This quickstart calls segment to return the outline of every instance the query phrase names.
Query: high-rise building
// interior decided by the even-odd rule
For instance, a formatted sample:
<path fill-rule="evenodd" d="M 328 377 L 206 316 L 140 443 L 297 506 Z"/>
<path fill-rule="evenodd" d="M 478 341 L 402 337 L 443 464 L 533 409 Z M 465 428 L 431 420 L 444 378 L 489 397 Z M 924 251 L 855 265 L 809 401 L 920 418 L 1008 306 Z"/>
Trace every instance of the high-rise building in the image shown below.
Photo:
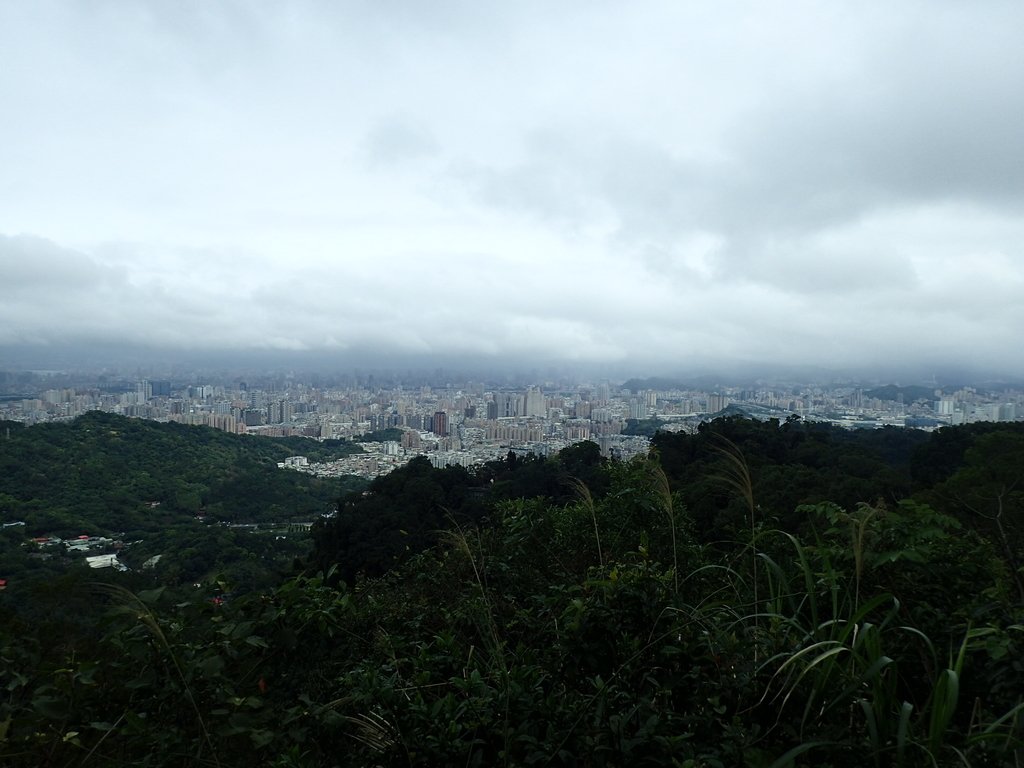
<path fill-rule="evenodd" d="M 724 409 L 730 402 L 730 398 L 726 395 L 718 393 L 709 394 L 708 399 L 707 412 L 712 413 L 716 413 Z"/>
<path fill-rule="evenodd" d="M 522 397 L 515 393 L 495 393 L 494 398 L 496 405 L 496 418 L 500 418 L 517 417 L 523 415 L 523 409 L 524 403 Z"/>
<path fill-rule="evenodd" d="M 449 435 L 448 418 L 447 414 L 443 411 L 436 411 L 433 417 L 432 431 L 437 435 L 441 437 Z"/>
<path fill-rule="evenodd" d="M 545 399 L 541 390 L 536 387 L 529 387 L 524 397 L 525 415 L 529 417 L 546 416 L 546 406 Z"/>
<path fill-rule="evenodd" d="M 631 398 L 629 405 L 629 418 L 639 420 L 646 419 L 646 401 L 640 398 Z"/>
<path fill-rule="evenodd" d="M 293 414 L 293 406 L 291 402 L 284 399 L 270 402 L 268 409 L 268 423 L 273 424 L 287 424 L 291 423 Z"/>

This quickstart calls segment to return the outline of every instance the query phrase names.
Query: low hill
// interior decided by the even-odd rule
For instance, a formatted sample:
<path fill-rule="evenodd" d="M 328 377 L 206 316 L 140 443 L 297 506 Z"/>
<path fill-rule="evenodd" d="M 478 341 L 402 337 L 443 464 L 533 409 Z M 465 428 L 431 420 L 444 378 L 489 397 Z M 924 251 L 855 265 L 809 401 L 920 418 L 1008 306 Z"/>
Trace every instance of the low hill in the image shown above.
<path fill-rule="evenodd" d="M 0 516 L 4 522 L 25 521 L 28 536 L 143 532 L 157 529 L 173 518 L 203 513 L 211 519 L 229 522 L 258 522 L 308 519 L 328 510 L 346 486 L 340 481 L 330 481 L 276 468 L 277 462 L 300 451 L 315 459 L 333 458 L 360 451 L 360 447 L 340 441 L 328 447 L 300 437 L 281 442 L 273 438 L 234 435 L 206 427 L 152 422 L 93 411 L 72 421 L 11 429 L 9 436 L 0 440 Z"/>
<path fill-rule="evenodd" d="M 897 401 L 902 394 L 904 402 L 909 404 L 918 400 L 935 400 L 935 388 L 914 385 L 908 386 L 902 386 L 891 384 L 864 391 L 864 395 L 868 397 L 888 401 Z"/>

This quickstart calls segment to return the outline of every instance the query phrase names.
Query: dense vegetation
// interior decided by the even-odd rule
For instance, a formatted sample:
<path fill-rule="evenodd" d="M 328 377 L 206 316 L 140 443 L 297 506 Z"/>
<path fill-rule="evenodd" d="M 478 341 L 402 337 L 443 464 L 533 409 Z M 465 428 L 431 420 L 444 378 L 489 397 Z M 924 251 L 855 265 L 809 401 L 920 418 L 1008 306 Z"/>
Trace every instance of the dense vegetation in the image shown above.
<path fill-rule="evenodd" d="M 505 459 L 473 472 L 416 462 L 341 500 L 338 516 L 316 526 L 312 568 L 270 589 L 218 604 L 197 593 L 65 577 L 64 600 L 104 620 L 50 632 L 7 616 L 0 670 L 0 760 L 6 765 L 514 765 L 841 766 L 1014 765 L 1021 759 L 1022 601 L 1019 586 L 1024 510 L 1024 430 L 1018 425 L 977 425 L 925 434 L 901 430 L 850 432 L 796 421 L 759 423 L 733 418 L 705 424 L 697 435 L 657 435 L 651 456 L 626 463 L 604 461 L 585 443 L 548 460 Z"/>
<path fill-rule="evenodd" d="M 588 441 L 565 449 L 553 462 L 534 457 L 519 458 L 512 452 L 502 461 L 492 462 L 472 472 L 458 465 L 436 471 L 425 457 L 416 457 L 404 467 L 373 481 L 365 491 L 351 493 L 341 500 L 336 518 L 318 521 L 313 531 L 316 548 L 312 559 L 317 570 L 333 569 L 336 577 L 350 582 L 358 575 L 379 576 L 409 556 L 425 549 L 438 540 L 439 533 L 453 525 L 474 525 L 482 522 L 499 501 L 523 497 L 543 498 L 555 506 L 574 500 L 576 492 L 569 478 L 597 491 L 606 485 L 606 478 L 600 470 L 601 459 L 597 445 Z"/>
<path fill-rule="evenodd" d="M 321 461 L 361 451 L 357 445 L 343 441 L 319 442 L 299 437 L 279 439 L 233 435 L 210 428 L 139 420 L 94 411 L 71 422 L 24 426 L 14 422 L 0 423 L 0 523 L 12 524 L 0 531 L 0 577 L 8 581 L 7 593 L 25 598 L 25 584 L 51 579 L 69 565 L 69 557 L 62 547 L 24 546 L 25 538 L 98 536 L 130 545 L 121 552 L 121 559 L 137 568 L 152 555 L 167 554 L 158 571 L 163 582 L 169 584 L 194 581 L 228 568 L 250 575 L 257 582 L 272 560 L 289 567 L 293 558 L 308 553 L 308 537 L 294 537 L 296 546 L 289 546 L 288 528 L 297 522 L 309 522 L 332 510 L 338 497 L 349 489 L 364 487 L 362 482 L 320 479 L 277 467 L 276 462 L 296 453 Z M 273 536 L 253 536 L 252 529 L 230 528 L 229 524 L 259 524 L 282 529 Z"/>
<path fill-rule="evenodd" d="M 273 438 L 233 435 L 210 428 L 132 419 L 96 411 L 69 422 L 43 424 L 28 428 L 14 422 L 0 422 L 0 509 L 7 519 L 26 520 L 31 535 L 50 533 L 68 535 L 103 530 L 145 530 L 150 527 L 150 502 L 159 502 L 166 514 L 194 514 L 201 511 L 217 520 L 258 522 L 269 519 L 309 518 L 323 511 L 323 495 L 313 492 L 318 483 L 311 476 L 276 471 L 276 462 L 298 453 L 315 460 L 327 460 L 362 451 L 358 445 L 339 440 L 322 443 L 304 438 Z"/>
<path fill-rule="evenodd" d="M 382 429 L 375 430 L 356 437 L 354 440 L 361 442 L 374 442 L 397 441 L 401 439 L 404 430 L 394 427 L 390 427 Z"/>
<path fill-rule="evenodd" d="M 650 419 L 627 419 L 621 434 L 628 435 L 636 435 L 652 437 L 656 434 L 663 425 L 662 419 L 652 418 Z"/>

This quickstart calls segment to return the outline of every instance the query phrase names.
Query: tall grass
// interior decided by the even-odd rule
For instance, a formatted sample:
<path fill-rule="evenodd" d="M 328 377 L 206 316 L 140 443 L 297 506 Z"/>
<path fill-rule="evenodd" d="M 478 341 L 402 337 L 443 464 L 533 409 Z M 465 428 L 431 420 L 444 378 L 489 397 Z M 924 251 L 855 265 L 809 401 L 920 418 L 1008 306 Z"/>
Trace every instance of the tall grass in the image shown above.
<path fill-rule="evenodd" d="M 756 538 L 757 523 L 756 518 L 756 507 L 754 499 L 753 481 L 745 458 L 740 448 L 728 438 L 719 433 L 713 432 L 712 436 L 719 444 L 711 447 L 725 462 L 724 470 L 717 476 L 718 480 L 739 494 L 747 508 L 749 527 L 749 545 L 751 553 L 750 567 L 751 571 L 750 578 L 755 609 L 754 631 L 756 636 L 760 629 L 756 613 L 760 610 L 759 582 L 757 565 L 758 557 Z M 755 643 L 755 660 L 757 659 L 758 649 Z"/>
<path fill-rule="evenodd" d="M 677 535 L 675 513 L 673 499 L 668 478 L 660 464 L 654 463 L 652 467 L 652 474 L 655 484 L 655 490 L 668 519 L 670 530 L 673 564 L 674 592 L 679 593 L 679 568 Z"/>
<path fill-rule="evenodd" d="M 604 568 L 604 559 L 602 551 L 600 534 L 594 499 L 587 485 L 579 479 L 571 476 L 567 481 L 570 486 L 575 492 L 579 498 L 585 509 L 589 512 L 593 528 L 598 557 L 599 565 Z"/>
<path fill-rule="evenodd" d="M 836 749 L 847 751 L 866 747 L 866 754 L 875 766 L 936 765 L 953 763 L 970 766 L 969 748 L 1004 738 L 1005 756 L 1011 759 L 1012 733 L 1024 701 L 993 722 L 982 725 L 973 716 L 967 727 L 956 725 L 956 714 L 962 711 L 961 684 L 967 655 L 984 647 L 978 641 L 993 632 L 994 628 L 966 628 L 956 650 L 941 664 L 935 642 L 921 630 L 902 623 L 899 600 L 885 592 L 862 601 L 860 591 L 863 557 L 857 557 L 853 583 L 831 563 L 824 548 L 809 549 L 790 533 L 767 532 L 789 544 L 793 556 L 788 569 L 766 552 L 760 552 L 767 588 L 766 611 L 750 614 L 743 621 L 766 624 L 771 628 L 769 641 L 775 650 L 758 668 L 767 679 L 760 698 L 750 709 L 768 707 L 777 713 L 774 727 L 780 727 L 795 704 L 801 704 L 797 732 L 798 746 L 785 756 L 790 761 L 811 750 Z M 854 523 L 851 541 L 856 548 L 864 545 L 863 524 Z M 832 734 L 833 739 L 819 740 L 819 734 Z M 847 728 L 837 727 L 846 719 Z"/>

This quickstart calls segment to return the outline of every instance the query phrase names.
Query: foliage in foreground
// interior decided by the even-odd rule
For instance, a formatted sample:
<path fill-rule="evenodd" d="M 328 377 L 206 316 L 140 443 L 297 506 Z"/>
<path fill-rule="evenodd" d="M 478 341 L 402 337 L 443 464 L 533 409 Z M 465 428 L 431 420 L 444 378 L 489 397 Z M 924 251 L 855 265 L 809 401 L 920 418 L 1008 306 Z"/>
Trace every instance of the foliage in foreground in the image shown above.
<path fill-rule="evenodd" d="M 439 544 L 382 577 L 332 589 L 328 575 L 294 578 L 272 592 L 218 605 L 202 600 L 174 600 L 159 590 L 133 593 L 115 585 L 91 588 L 110 611 L 101 635 L 43 649 L 38 642 L 5 637 L 0 672 L 0 759 L 6 765 L 319 765 L 842 766 L 1011 765 L 1020 755 L 1021 628 L 1009 571 L 997 548 L 950 517 L 918 503 L 801 507 L 802 535 L 765 526 L 745 480 L 743 460 L 736 453 L 717 479 L 747 499 L 748 526 L 731 544 L 702 544 L 679 493 L 653 459 L 607 466 L 607 492 L 596 496 L 579 484 L 575 501 L 509 500 L 496 505 L 486 526 L 452 525 Z"/>

